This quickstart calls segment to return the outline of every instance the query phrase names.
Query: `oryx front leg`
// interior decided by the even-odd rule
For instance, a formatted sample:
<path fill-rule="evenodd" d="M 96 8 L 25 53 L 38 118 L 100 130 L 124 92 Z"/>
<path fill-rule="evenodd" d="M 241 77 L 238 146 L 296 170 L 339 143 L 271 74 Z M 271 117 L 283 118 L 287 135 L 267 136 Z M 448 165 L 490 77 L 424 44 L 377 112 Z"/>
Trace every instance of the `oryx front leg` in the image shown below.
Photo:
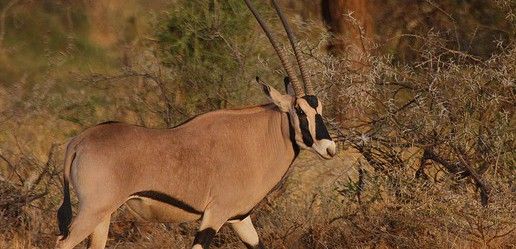
<path fill-rule="evenodd" d="M 247 216 L 246 218 L 240 221 L 231 224 L 231 225 L 234 230 L 238 235 L 247 248 L 254 249 L 265 249 L 264 245 L 263 245 L 259 239 L 258 235 L 255 228 L 252 223 L 250 216 Z"/>
<path fill-rule="evenodd" d="M 215 212 L 210 210 L 206 210 L 203 215 L 200 227 L 195 237 L 192 249 L 207 249 L 215 235 L 221 227 L 227 220 L 227 218 L 223 218 L 224 216 L 219 214 L 221 212 Z"/>

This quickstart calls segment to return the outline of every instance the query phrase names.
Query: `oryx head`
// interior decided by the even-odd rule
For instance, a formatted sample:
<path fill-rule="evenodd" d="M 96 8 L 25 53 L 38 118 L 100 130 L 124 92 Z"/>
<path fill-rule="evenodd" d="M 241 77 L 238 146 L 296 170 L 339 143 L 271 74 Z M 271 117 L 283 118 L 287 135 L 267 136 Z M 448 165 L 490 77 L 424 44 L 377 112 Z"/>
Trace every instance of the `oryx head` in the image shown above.
<path fill-rule="evenodd" d="M 273 34 L 249 0 L 244 0 L 265 32 L 271 43 L 278 55 L 289 77 L 285 79 L 287 94 L 282 94 L 270 86 L 261 82 L 263 90 L 267 96 L 280 110 L 289 114 L 291 125 L 294 129 L 296 142 L 301 148 L 311 150 L 326 159 L 332 158 L 336 153 L 336 145 L 332 140 L 323 121 L 322 114 L 323 109 L 322 104 L 316 96 L 306 68 L 304 60 L 295 37 L 286 19 L 277 4 L 276 0 L 272 0 L 273 5 L 281 20 L 293 49 L 301 74 L 304 83 L 304 87 L 298 79 L 292 66 L 289 62 L 284 52 L 278 44 Z"/>

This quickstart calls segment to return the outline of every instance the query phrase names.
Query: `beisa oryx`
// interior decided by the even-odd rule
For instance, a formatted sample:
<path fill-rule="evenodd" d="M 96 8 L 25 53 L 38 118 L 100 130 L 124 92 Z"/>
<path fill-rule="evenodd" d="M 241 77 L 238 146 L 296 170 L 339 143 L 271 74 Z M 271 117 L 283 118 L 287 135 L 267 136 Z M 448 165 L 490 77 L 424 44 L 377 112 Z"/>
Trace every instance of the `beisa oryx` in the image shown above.
<path fill-rule="evenodd" d="M 90 235 L 89 248 L 104 248 L 107 240 L 111 214 L 124 204 L 137 216 L 144 220 L 160 222 L 184 222 L 202 219 L 193 243 L 193 248 L 207 248 L 215 234 L 225 223 L 229 223 L 248 248 L 263 248 L 249 215 L 251 211 L 284 176 L 301 149 L 313 151 L 325 159 L 331 159 L 336 153 L 336 146 L 329 135 L 322 118 L 322 105 L 316 97 L 295 38 L 275 0 L 272 1 L 286 31 L 299 65 L 304 87 L 298 79 L 284 52 L 267 26 L 249 0 L 244 0 L 262 27 L 277 53 L 290 79 L 285 81 L 288 94 L 282 94 L 270 86 L 260 82 L 263 91 L 272 103 L 259 106 L 235 110 L 218 110 L 200 115 L 179 126 L 168 129 L 153 129 L 119 123 L 104 123 L 88 129 L 72 139 L 67 146 L 64 165 L 64 200 L 58 211 L 58 223 L 61 234 L 57 242 L 57 248 L 72 248 Z M 70 182 L 74 186 L 79 202 L 79 210 L 73 221 L 69 187 Z"/>

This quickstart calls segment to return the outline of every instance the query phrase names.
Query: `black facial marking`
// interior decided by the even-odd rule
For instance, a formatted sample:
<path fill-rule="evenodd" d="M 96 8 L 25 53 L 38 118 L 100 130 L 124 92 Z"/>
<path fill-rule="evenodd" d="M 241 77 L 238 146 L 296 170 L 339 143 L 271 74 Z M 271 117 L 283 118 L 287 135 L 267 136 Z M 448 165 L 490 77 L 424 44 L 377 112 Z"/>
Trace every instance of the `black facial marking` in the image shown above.
<path fill-rule="evenodd" d="M 261 241 L 258 242 L 260 243 L 256 246 L 253 246 L 245 242 L 244 243 L 246 247 L 246 248 L 251 249 L 265 249 L 265 247 Z"/>
<path fill-rule="evenodd" d="M 203 230 L 196 233 L 195 238 L 193 243 L 194 247 L 196 245 L 201 245 L 203 249 L 204 248 L 209 248 L 209 246 L 212 240 L 216 233 L 217 232 L 213 229 L 211 228 L 207 228 Z"/>
<path fill-rule="evenodd" d="M 298 116 L 305 116 L 306 118 L 306 114 L 301 107 L 295 107 L 296 112 Z"/>
<path fill-rule="evenodd" d="M 316 130 L 316 139 L 319 140 L 323 139 L 327 139 L 331 140 L 331 138 L 324 123 L 321 115 L 320 114 L 316 114 L 315 116 Z"/>
<path fill-rule="evenodd" d="M 299 106 L 295 109 L 299 119 L 300 128 L 302 135 L 303 142 L 306 146 L 310 147 L 313 145 L 313 141 L 314 142 L 309 130 L 309 123 L 306 115 Z"/>
<path fill-rule="evenodd" d="M 165 203 L 166 203 L 181 209 L 190 213 L 199 214 L 199 215 L 203 214 L 203 212 L 180 200 L 172 197 L 164 193 L 163 193 L 156 191 L 142 191 L 132 194 L 135 196 L 145 197 L 148 198 Z"/>
<path fill-rule="evenodd" d="M 316 96 L 312 95 L 306 95 L 301 98 L 305 99 L 310 106 L 315 109 L 318 107 L 318 100 Z"/>

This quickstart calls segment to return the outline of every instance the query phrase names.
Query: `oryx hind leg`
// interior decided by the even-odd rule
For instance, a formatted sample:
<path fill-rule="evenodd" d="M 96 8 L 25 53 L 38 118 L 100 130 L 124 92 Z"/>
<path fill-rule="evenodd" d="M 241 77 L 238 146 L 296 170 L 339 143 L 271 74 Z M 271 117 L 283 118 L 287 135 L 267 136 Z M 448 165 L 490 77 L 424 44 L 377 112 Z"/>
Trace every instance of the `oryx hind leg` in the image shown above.
<path fill-rule="evenodd" d="M 109 229 L 111 216 L 109 213 L 97 226 L 94 230 L 92 234 L 90 236 L 87 249 L 104 249 L 108 238 Z"/>
<path fill-rule="evenodd" d="M 74 247 L 82 241 L 89 235 L 90 235 L 108 213 L 106 212 L 99 212 L 95 210 L 81 210 L 73 220 L 70 226 L 68 237 L 58 240 L 56 248 L 63 249 L 70 249 Z"/>
<path fill-rule="evenodd" d="M 245 219 L 232 223 L 231 224 L 231 225 L 234 230 L 238 235 L 247 248 L 252 249 L 265 249 L 264 245 L 263 245 L 259 239 L 259 237 L 250 217 L 251 216 L 247 216 Z"/>
<path fill-rule="evenodd" d="M 91 234 L 96 234 L 93 243 L 96 243 L 96 245 L 103 244 L 100 236 L 107 235 L 107 231 L 109 226 L 110 215 L 124 202 L 122 201 L 110 201 L 97 199 L 97 202 L 90 200 L 83 200 L 80 204 L 78 213 L 74 219 L 73 219 L 69 229 L 69 233 L 67 237 L 57 241 L 56 248 L 63 249 L 69 249 L 73 248 L 88 237 Z"/>

